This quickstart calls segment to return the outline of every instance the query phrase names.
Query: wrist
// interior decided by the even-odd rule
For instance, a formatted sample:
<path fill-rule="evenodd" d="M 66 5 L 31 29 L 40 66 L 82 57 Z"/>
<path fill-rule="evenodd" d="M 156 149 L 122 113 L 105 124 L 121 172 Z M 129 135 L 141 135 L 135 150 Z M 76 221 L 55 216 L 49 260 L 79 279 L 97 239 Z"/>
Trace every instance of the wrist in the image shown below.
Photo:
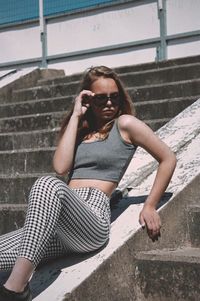
<path fill-rule="evenodd" d="M 156 209 L 156 204 L 149 202 L 151 201 L 146 200 L 143 207 L 145 208 L 152 209 Z"/>
<path fill-rule="evenodd" d="M 73 113 L 71 116 L 70 120 L 78 121 L 79 122 L 81 116 L 78 114 L 74 112 Z"/>

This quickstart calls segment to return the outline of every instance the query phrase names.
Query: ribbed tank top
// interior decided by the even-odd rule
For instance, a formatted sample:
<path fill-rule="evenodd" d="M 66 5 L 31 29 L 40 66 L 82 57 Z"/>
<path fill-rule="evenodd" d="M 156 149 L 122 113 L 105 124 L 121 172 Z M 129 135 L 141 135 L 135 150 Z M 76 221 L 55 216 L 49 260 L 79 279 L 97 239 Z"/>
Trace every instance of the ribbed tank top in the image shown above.
<path fill-rule="evenodd" d="M 95 179 L 116 182 L 118 183 L 121 179 L 127 168 L 130 161 L 134 154 L 136 150 L 136 146 L 128 143 L 123 139 L 119 131 L 118 126 L 118 121 L 116 120 L 110 132 L 108 137 L 104 140 L 100 140 L 88 142 L 81 142 L 78 146 L 75 153 L 74 164 L 73 170 L 69 176 L 70 179 Z"/>

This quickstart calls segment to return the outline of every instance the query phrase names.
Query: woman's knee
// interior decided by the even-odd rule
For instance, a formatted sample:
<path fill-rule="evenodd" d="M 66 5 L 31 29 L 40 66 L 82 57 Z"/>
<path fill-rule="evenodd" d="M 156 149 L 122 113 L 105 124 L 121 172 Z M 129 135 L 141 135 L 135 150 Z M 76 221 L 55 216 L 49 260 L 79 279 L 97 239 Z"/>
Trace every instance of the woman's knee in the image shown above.
<path fill-rule="evenodd" d="M 33 196 L 34 195 L 38 196 L 45 195 L 52 195 L 56 193 L 58 188 L 58 184 L 59 180 L 55 177 L 51 176 L 41 176 L 43 177 L 38 178 L 33 185 L 31 189 L 29 197 Z"/>

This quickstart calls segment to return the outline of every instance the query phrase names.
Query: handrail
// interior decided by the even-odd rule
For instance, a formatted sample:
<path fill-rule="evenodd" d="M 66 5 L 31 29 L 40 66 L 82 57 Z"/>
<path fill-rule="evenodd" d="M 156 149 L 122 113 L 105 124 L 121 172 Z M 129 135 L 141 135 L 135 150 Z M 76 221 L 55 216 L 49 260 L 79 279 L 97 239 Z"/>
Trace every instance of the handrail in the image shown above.
<path fill-rule="evenodd" d="M 39 22 L 43 24 L 41 32 L 42 52 L 41 57 L 32 58 L 23 60 L 19 60 L 0 63 L 0 70 L 18 69 L 25 67 L 31 67 L 38 66 L 36 67 L 46 68 L 49 64 L 85 58 L 92 57 L 97 55 L 115 53 L 118 51 L 131 51 L 156 47 L 157 58 L 156 56 L 155 60 L 158 61 L 167 60 L 167 47 L 170 45 L 177 45 L 181 43 L 185 43 L 193 41 L 200 41 L 200 30 L 196 30 L 188 32 L 180 33 L 171 35 L 167 35 L 166 12 L 166 0 L 142 0 L 139 5 L 152 2 L 157 2 L 158 13 L 158 17 L 160 22 L 160 36 L 154 38 L 128 42 L 115 45 L 110 45 L 102 47 L 99 47 L 59 54 L 51 55 L 47 55 L 46 31 L 46 27 L 47 21 L 51 19 L 51 17 L 45 17 Z M 131 2 L 132 1 L 126 0 L 121 1 L 116 1 L 115 5 L 124 5 L 122 4 Z M 33 20 L 32 23 L 26 23 L 29 24 L 34 24 L 39 25 L 38 20 Z M 59 16 L 56 16 L 56 19 L 59 20 Z M 134 1 L 139 6 L 138 1 Z M 91 7 L 88 11 L 91 11 Z M 77 12 L 79 15 L 80 11 Z"/>

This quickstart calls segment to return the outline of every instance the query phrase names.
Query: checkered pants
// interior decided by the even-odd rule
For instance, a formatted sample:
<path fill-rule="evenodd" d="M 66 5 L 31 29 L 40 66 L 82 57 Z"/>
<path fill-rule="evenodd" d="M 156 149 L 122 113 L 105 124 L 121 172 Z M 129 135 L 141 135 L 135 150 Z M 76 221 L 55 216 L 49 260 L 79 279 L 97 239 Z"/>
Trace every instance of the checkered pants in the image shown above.
<path fill-rule="evenodd" d="M 110 225 L 110 210 L 109 199 L 104 193 L 97 189 L 93 188 L 70 189 L 64 182 L 55 177 L 47 176 L 38 179 L 33 186 L 30 193 L 27 213 L 25 221 L 24 227 L 20 229 L 1 236 L 0 239 L 0 270 L 7 270 L 12 268 L 15 262 L 17 257 L 23 257 L 29 259 L 35 267 L 42 261 L 48 259 L 60 256 L 72 252 L 76 252 L 80 253 L 93 251 L 103 246 L 107 241 L 109 237 Z"/>

